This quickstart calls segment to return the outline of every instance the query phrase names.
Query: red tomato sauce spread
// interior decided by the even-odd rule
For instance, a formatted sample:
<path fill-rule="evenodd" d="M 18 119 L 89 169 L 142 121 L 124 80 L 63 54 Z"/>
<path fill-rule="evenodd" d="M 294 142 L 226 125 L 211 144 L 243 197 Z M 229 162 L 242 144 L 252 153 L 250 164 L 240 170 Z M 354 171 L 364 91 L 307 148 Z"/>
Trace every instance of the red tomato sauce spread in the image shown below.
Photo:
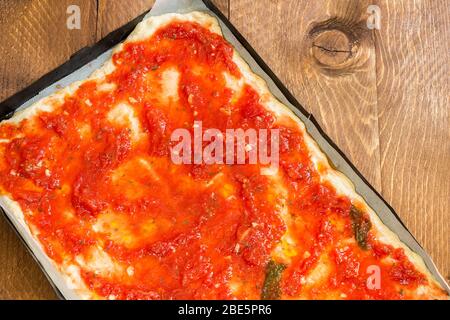
<path fill-rule="evenodd" d="M 408 298 L 408 292 L 427 282 L 426 277 L 416 270 L 403 251 L 381 243 L 373 236 L 365 213 L 351 214 L 357 205 L 344 196 L 339 196 L 333 186 L 322 182 L 311 160 L 301 132 L 293 120 L 279 119 L 261 105 L 259 93 L 248 84 L 238 94 L 227 85 L 224 73 L 238 80 L 244 77 L 233 60 L 233 49 L 222 37 L 195 23 L 175 22 L 163 27 L 147 40 L 125 44 L 112 58 L 115 69 L 103 82 L 112 85 L 110 90 L 100 90 L 101 84 L 94 80 L 86 81 L 51 112 L 42 111 L 35 117 L 14 124 L 4 123 L 0 130 L 0 149 L 0 189 L 20 204 L 28 224 L 48 255 L 59 265 L 78 265 L 84 285 L 102 299 L 258 299 L 275 287 L 279 298 L 302 298 L 395 299 Z M 175 165 L 170 160 L 171 132 L 178 127 L 192 129 L 193 121 L 202 121 L 204 128 L 267 128 L 280 128 L 280 158 L 279 181 L 260 174 L 260 165 Z M 131 106 L 141 131 L 140 139 L 134 140 L 130 121 L 121 124 L 109 119 L 110 110 L 122 103 Z M 169 70 L 176 70 L 178 77 L 177 97 L 165 97 L 163 80 Z M 381 286 L 371 289 L 367 284 L 369 266 L 378 266 L 381 276 Z M 273 254 L 288 231 L 292 242 L 288 253 Z M 278 278 L 267 279 L 269 261 L 282 265 Z M 280 204 L 287 213 L 288 219 L 281 214 Z M 364 236 L 364 249 L 357 242 Z M 283 197 L 277 184 L 287 191 Z"/>

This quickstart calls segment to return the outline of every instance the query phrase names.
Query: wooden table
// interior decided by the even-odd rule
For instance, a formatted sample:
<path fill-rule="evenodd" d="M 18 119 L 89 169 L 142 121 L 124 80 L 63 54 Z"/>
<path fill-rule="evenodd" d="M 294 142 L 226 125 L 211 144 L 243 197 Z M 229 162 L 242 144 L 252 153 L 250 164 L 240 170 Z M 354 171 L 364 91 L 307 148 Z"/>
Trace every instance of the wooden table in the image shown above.
<path fill-rule="evenodd" d="M 433 258 L 442 274 L 449 280 L 450 270 L 449 238 L 450 230 L 450 103 L 449 99 L 450 51 L 450 7 L 447 0 L 278 0 L 214 0 L 304 106 L 313 113 L 325 130 L 373 185 L 397 211 L 406 225 Z M 73 53 L 85 46 L 90 45 L 150 7 L 154 1 L 146 0 L 8 0 L 0 2 L 0 100 L 4 99 L 64 62 Z M 38 267 L 4 219 L 0 219 L 0 298 L 19 299 L 50 299 L 56 297 L 49 284 Z M 81 30 L 66 29 L 67 7 L 76 3 L 81 9 Z M 371 14 L 366 10 L 372 3 L 380 8 L 381 18 L 380 29 L 368 30 L 366 22 Z"/>

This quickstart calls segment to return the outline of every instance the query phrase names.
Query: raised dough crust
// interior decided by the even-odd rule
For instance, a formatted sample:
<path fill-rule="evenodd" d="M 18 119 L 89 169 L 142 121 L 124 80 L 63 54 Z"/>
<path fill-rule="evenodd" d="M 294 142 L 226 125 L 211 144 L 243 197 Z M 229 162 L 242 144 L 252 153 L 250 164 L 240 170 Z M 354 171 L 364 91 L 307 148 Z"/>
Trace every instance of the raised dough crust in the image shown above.
<path fill-rule="evenodd" d="M 243 75 L 246 82 L 256 89 L 262 98 L 263 105 L 279 116 L 287 116 L 296 122 L 301 130 L 313 161 L 317 170 L 320 166 L 322 179 L 332 184 L 340 194 L 345 195 L 359 204 L 363 205 L 370 218 L 377 238 L 385 243 L 397 248 L 400 247 L 404 249 L 407 256 L 421 272 L 425 274 L 430 282 L 435 284 L 440 288 L 442 287 L 431 274 L 421 257 L 400 241 L 397 235 L 384 225 L 378 216 L 356 192 L 353 183 L 344 175 L 331 167 L 326 156 L 307 132 L 303 123 L 290 109 L 275 98 L 269 90 L 266 82 L 252 71 L 248 65 L 240 56 L 235 49 L 233 59 Z M 167 14 L 160 16 L 147 18 L 137 25 L 135 29 L 125 41 L 114 48 L 113 53 L 119 52 L 126 43 L 138 41 L 151 37 L 159 28 L 176 20 L 181 21 L 190 21 L 198 23 L 215 33 L 222 35 L 221 29 L 216 19 L 206 13 L 198 12 L 193 12 L 185 14 Z M 74 93 L 83 82 L 90 80 L 102 81 L 106 76 L 114 71 L 115 67 L 111 58 L 104 65 L 85 80 L 76 82 L 61 90 L 44 98 L 22 111 L 17 113 L 10 119 L 3 122 L 18 123 L 24 119 L 31 118 L 41 111 L 51 111 L 54 106 L 63 101 L 66 96 Z M 74 266 L 56 266 L 59 270 L 70 288 L 74 289 L 82 299 L 99 298 L 85 286 Z M 8 212 L 12 212 L 26 230 L 32 234 L 24 220 L 23 213 L 19 205 L 8 196 L 0 196 L 0 203 Z M 433 292 L 424 287 L 422 293 L 433 297 Z"/>

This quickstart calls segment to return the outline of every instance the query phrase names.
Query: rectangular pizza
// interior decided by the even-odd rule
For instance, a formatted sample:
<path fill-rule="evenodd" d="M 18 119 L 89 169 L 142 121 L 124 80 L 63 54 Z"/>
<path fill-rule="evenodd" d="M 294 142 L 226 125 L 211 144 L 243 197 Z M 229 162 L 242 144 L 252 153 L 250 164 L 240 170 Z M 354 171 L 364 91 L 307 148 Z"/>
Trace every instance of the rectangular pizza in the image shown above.
<path fill-rule="evenodd" d="M 39 101 L 0 124 L 0 204 L 19 220 L 49 258 L 69 287 L 82 299 L 448 299 L 448 294 L 426 267 L 421 257 L 401 242 L 357 193 L 348 178 L 333 167 L 295 114 L 272 95 L 264 81 L 256 75 L 223 36 L 217 20 L 206 13 L 193 12 L 185 14 L 167 14 L 143 20 L 128 38 L 114 49 L 111 59 L 85 80 L 77 82 Z M 226 157 L 220 157 L 227 146 Z M 245 150 L 238 150 L 242 141 Z"/>

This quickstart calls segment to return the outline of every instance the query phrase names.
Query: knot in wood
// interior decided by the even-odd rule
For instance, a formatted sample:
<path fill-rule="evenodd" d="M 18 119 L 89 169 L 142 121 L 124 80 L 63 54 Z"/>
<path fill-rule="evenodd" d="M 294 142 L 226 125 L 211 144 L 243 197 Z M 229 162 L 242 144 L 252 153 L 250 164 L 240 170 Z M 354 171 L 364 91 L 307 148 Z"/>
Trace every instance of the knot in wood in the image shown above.
<path fill-rule="evenodd" d="M 315 59 L 322 65 L 328 67 L 338 67 L 350 60 L 355 54 L 356 48 L 349 36 L 343 31 L 336 29 L 331 29 L 329 30 L 324 30 L 313 35 L 312 48 L 312 53 Z"/>

